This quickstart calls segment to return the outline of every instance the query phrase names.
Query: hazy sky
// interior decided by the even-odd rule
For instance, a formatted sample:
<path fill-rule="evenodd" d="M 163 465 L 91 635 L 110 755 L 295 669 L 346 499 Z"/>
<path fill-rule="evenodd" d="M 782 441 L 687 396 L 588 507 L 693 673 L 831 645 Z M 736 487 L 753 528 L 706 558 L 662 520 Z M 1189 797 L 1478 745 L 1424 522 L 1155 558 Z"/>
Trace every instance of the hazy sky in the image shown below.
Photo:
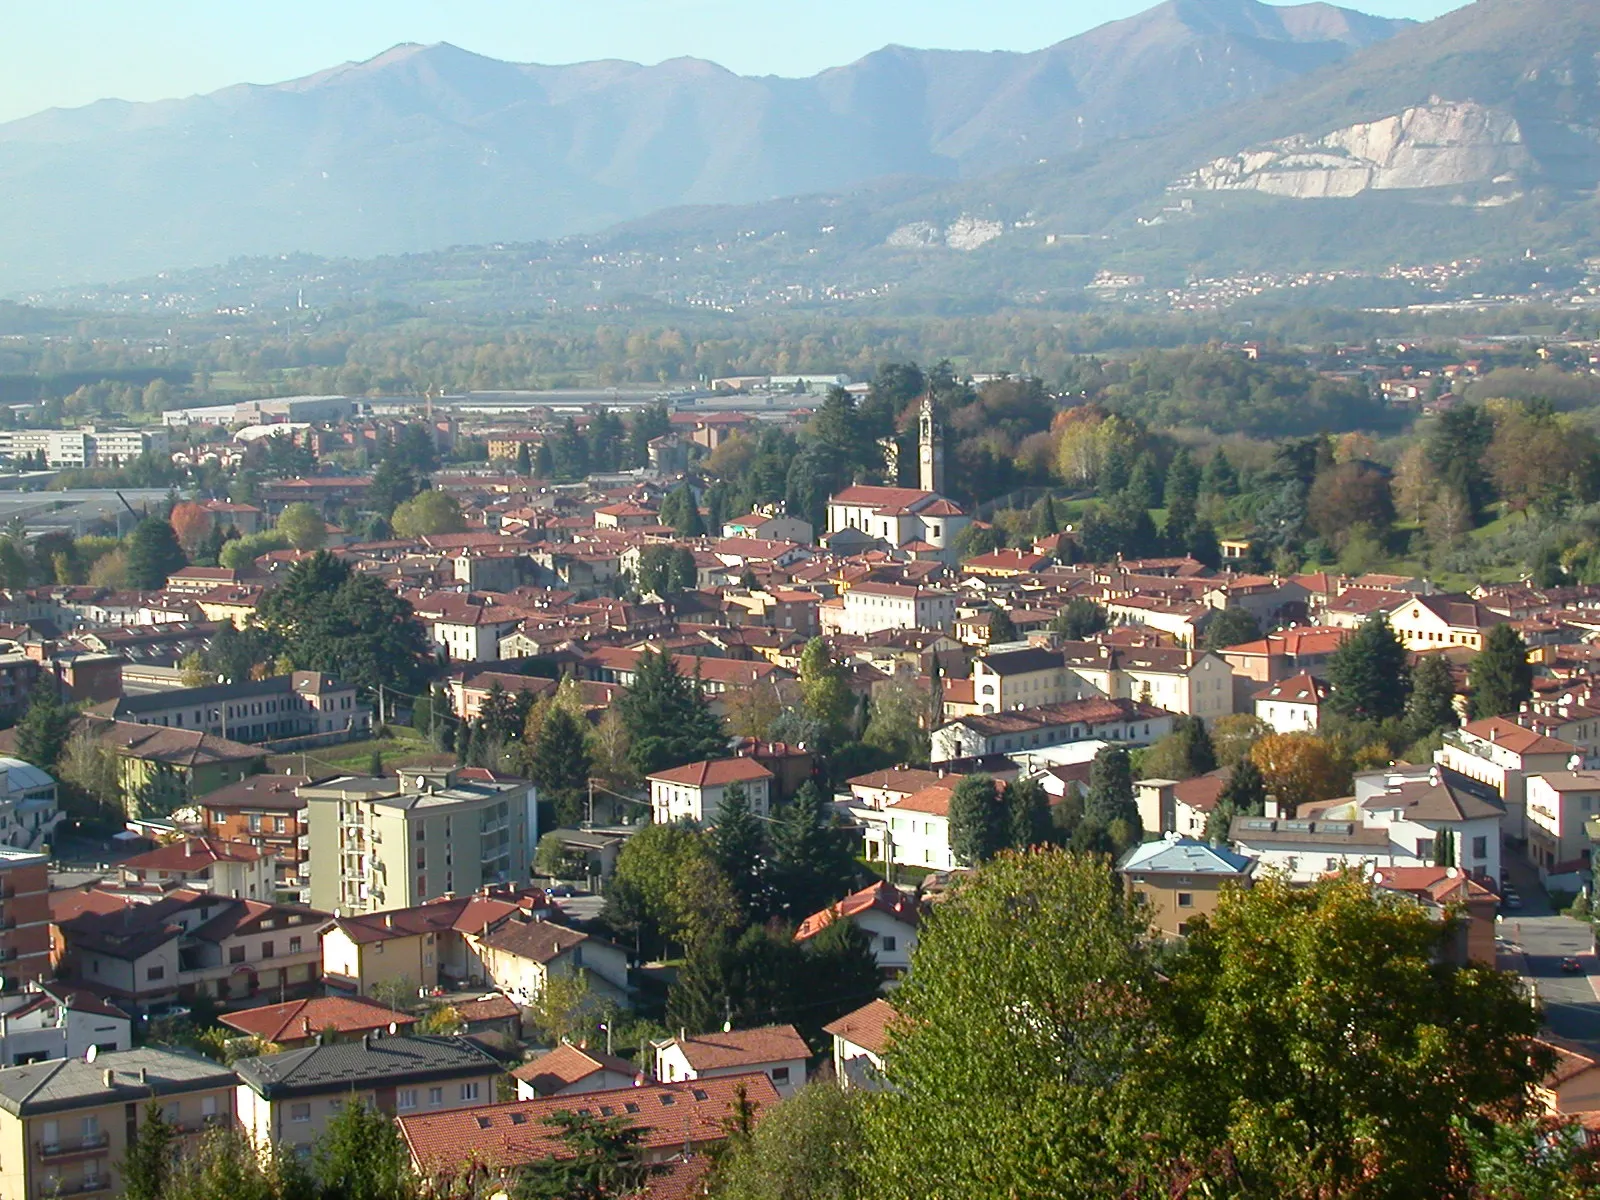
<path fill-rule="evenodd" d="M 477 52 L 509 60 L 560 63 L 607 57 L 653 62 L 685 54 L 710 59 L 745 74 L 805 75 L 846 62 L 890 42 L 922 47 L 1031 50 L 1150 6 L 1152 0 L 325 0 L 5 0 L 0 39 L 0 122 L 53 106 L 76 106 L 106 97 L 145 100 L 205 92 L 236 82 L 269 83 L 304 75 L 341 62 L 368 58 L 397 43 L 448 41 Z M 1457 6 L 1462 0 L 1368 0 L 1351 5 L 1384 15 L 1430 18 Z"/>

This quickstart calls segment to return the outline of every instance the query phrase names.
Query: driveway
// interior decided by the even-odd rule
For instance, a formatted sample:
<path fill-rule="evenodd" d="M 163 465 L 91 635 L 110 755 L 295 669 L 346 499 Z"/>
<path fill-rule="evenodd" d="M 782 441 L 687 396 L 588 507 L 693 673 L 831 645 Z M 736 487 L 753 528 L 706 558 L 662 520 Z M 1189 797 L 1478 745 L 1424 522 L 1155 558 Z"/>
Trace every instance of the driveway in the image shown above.
<path fill-rule="evenodd" d="M 1594 933 L 1592 927 L 1554 912 L 1529 865 L 1514 860 L 1506 864 L 1524 902 L 1521 910 L 1505 911 L 1499 926 L 1500 936 L 1522 950 L 1521 972 L 1536 988 L 1546 1008 L 1546 1024 L 1552 1032 L 1600 1051 L 1600 972 L 1594 952 Z M 1559 970 L 1562 957 L 1577 957 L 1586 967 L 1586 975 L 1565 975 Z"/>

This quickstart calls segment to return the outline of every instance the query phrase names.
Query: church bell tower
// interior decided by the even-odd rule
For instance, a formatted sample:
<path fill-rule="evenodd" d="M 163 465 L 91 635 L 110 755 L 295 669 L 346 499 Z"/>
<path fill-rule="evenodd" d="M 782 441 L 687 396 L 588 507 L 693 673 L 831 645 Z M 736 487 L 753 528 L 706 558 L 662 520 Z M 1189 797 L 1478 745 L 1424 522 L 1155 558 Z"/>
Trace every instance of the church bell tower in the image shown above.
<path fill-rule="evenodd" d="M 943 495 L 945 482 L 944 450 L 942 430 L 935 417 L 931 394 L 923 396 L 919 416 L 919 485 L 921 489 Z"/>

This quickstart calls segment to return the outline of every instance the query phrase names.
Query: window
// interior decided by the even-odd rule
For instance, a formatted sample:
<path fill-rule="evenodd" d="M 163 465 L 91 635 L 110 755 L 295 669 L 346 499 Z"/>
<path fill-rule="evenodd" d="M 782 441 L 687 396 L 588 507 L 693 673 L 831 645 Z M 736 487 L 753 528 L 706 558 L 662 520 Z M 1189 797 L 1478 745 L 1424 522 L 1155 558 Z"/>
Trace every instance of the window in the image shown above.
<path fill-rule="evenodd" d="M 203 1117 L 212 1117 L 216 1115 L 218 1111 L 217 1096 L 203 1096 L 201 1102 L 201 1112 Z"/>
<path fill-rule="evenodd" d="M 882 940 L 882 947 L 885 952 L 894 952 L 897 948 L 897 938 L 894 936 L 884 936 Z"/>
<path fill-rule="evenodd" d="M 266 940 L 261 943 L 261 957 L 264 959 L 272 959 L 275 955 L 275 943 L 271 940 Z"/>
<path fill-rule="evenodd" d="M 775 1083 L 788 1083 L 790 1076 L 790 1068 L 786 1067 L 776 1067 L 772 1070 L 771 1077 Z"/>
<path fill-rule="evenodd" d="M 431 1087 L 428 1093 L 428 1104 L 435 1105 L 443 1103 L 443 1091 L 442 1087 Z"/>
<path fill-rule="evenodd" d="M 245 959 L 245 949 L 243 945 L 236 945 L 229 948 L 229 963 L 242 963 Z"/>
<path fill-rule="evenodd" d="M 311 1117 L 311 1106 L 309 1102 L 291 1104 L 289 1110 L 291 1122 L 296 1123 L 309 1122 Z"/>
<path fill-rule="evenodd" d="M 1487 836 L 1478 836 L 1473 839 L 1472 844 L 1472 856 L 1477 859 L 1483 859 L 1487 857 Z"/>
<path fill-rule="evenodd" d="M 407 1088 L 397 1091 L 397 1109 L 406 1110 L 417 1108 L 417 1088 Z"/>
<path fill-rule="evenodd" d="M 302 938 L 298 936 L 294 936 L 289 939 L 289 954 L 295 954 L 301 952 L 302 946 Z"/>
<path fill-rule="evenodd" d="M 88 1115 L 81 1118 L 81 1136 L 85 1142 L 93 1141 L 100 1135 L 98 1115 Z"/>
<path fill-rule="evenodd" d="M 175 1125 L 179 1123 L 181 1114 L 181 1101 L 174 1100 L 167 1103 L 163 1109 L 163 1117 L 170 1124 Z"/>
<path fill-rule="evenodd" d="M 1177 893 L 1177 905 L 1181 908 L 1189 908 L 1193 906 L 1193 893 L 1183 892 Z"/>
<path fill-rule="evenodd" d="M 477 1081 L 461 1084 L 459 1088 L 459 1098 L 463 1101 L 474 1101 L 479 1099 L 480 1089 L 480 1084 Z"/>
<path fill-rule="evenodd" d="M 147 980 L 153 981 L 163 979 L 164 975 L 164 966 L 157 965 L 147 968 Z"/>

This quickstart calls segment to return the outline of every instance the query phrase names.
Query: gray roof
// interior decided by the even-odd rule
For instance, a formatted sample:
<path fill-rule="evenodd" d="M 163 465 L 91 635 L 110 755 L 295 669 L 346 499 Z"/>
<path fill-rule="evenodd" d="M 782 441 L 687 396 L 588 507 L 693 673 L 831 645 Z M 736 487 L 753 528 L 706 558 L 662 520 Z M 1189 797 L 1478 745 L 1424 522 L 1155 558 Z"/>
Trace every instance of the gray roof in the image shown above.
<path fill-rule="evenodd" d="M 1364 828 L 1359 821 L 1338 821 L 1236 816 L 1230 824 L 1229 841 L 1246 846 L 1287 846 L 1336 849 L 1342 848 L 1385 849 L 1390 845 L 1388 830 L 1380 828 Z"/>
<path fill-rule="evenodd" d="M 1250 874 L 1259 861 L 1226 848 L 1190 838 L 1170 835 L 1162 839 L 1144 843 L 1129 850 L 1118 864 L 1119 870 L 1127 872 L 1169 873 L 1236 877 Z"/>
<path fill-rule="evenodd" d="M 1063 664 L 1062 652 L 1038 648 L 1028 648 L 989 654 L 979 658 L 985 668 L 1001 676 L 1016 675 L 1061 668 Z"/>
<path fill-rule="evenodd" d="M 0 1069 L 0 1108 L 19 1116 L 137 1101 L 151 1097 L 234 1086 L 237 1078 L 231 1069 L 192 1052 L 147 1047 L 123 1051 L 99 1053 L 92 1064 L 79 1059 L 63 1059 Z M 105 1082 L 109 1071 L 113 1082 Z"/>
<path fill-rule="evenodd" d="M 394 1036 L 328 1044 L 240 1060 L 233 1066 L 240 1079 L 265 1099 L 274 1100 L 292 1096 L 338 1093 L 379 1084 L 388 1085 L 480 1076 L 502 1070 L 498 1062 L 468 1039 L 460 1037 L 416 1037 Z"/>

